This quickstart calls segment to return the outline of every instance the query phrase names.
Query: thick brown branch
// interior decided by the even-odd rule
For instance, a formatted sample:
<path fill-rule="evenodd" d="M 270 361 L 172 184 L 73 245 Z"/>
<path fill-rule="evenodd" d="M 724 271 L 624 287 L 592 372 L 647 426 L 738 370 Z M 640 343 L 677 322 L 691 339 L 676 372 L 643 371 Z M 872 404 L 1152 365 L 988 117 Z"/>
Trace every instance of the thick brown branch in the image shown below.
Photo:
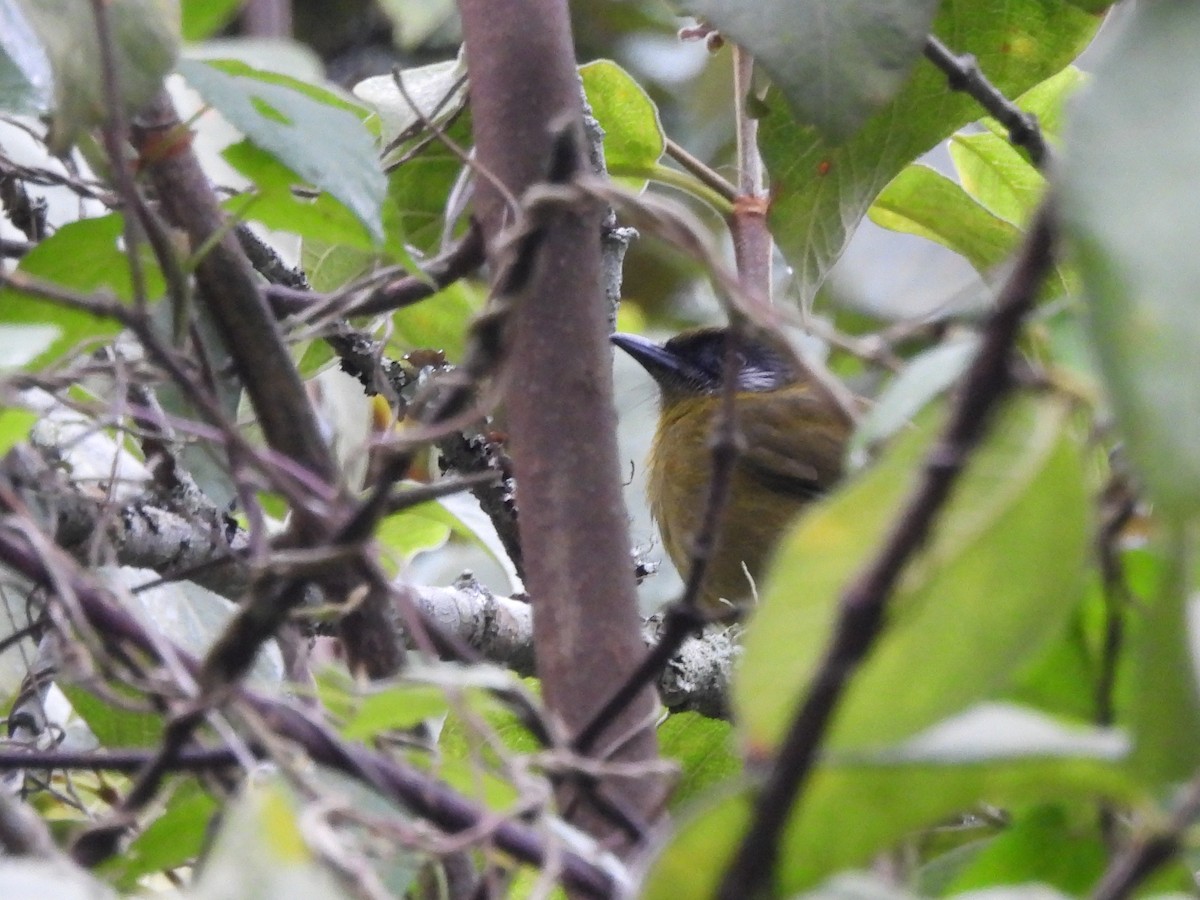
<path fill-rule="evenodd" d="M 607 314 L 601 290 L 600 228 L 604 210 L 595 202 L 585 202 L 549 217 L 532 258 L 507 276 L 511 285 L 520 284 L 505 334 L 507 366 L 505 393 L 521 512 L 519 524 L 527 587 L 533 599 L 536 653 L 546 704 L 572 734 L 590 720 L 605 698 L 636 666 L 642 654 L 616 443 Z M 563 0 L 464 0 L 460 3 L 468 67 L 477 163 L 495 178 L 480 178 L 475 193 L 492 263 L 499 263 L 497 239 L 511 213 L 504 193 L 520 196 L 544 178 L 565 182 L 584 167 L 579 152 L 582 112 L 567 6 Z M 598 747 L 622 762 L 650 762 L 657 756 L 649 721 L 654 695 L 646 689 Z M 607 794 L 644 817 L 656 814 L 662 791 L 645 779 L 605 780 Z M 602 834 L 615 832 L 609 819 L 585 814 L 582 821 Z"/>

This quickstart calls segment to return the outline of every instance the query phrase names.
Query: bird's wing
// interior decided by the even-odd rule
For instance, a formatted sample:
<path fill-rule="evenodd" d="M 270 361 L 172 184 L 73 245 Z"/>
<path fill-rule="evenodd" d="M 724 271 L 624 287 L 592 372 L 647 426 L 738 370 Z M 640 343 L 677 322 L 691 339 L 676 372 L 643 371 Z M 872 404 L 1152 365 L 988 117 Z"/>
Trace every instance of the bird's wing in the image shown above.
<path fill-rule="evenodd" d="M 796 387 L 784 392 L 740 395 L 738 424 L 745 441 L 745 450 L 739 462 L 744 472 L 772 490 L 805 500 L 820 495 L 841 475 L 842 453 L 850 428 L 844 419 L 811 393 Z"/>

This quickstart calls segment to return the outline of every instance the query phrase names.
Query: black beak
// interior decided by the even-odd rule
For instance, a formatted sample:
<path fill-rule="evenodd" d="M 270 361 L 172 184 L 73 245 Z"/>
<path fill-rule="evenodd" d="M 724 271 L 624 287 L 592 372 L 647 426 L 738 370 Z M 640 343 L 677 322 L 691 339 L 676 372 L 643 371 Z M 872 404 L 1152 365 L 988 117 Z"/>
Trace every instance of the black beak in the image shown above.
<path fill-rule="evenodd" d="M 695 380 L 701 375 L 692 364 L 661 345 L 641 336 L 623 333 L 614 333 L 610 338 L 612 343 L 626 352 L 644 368 L 661 385 L 684 382 Z"/>

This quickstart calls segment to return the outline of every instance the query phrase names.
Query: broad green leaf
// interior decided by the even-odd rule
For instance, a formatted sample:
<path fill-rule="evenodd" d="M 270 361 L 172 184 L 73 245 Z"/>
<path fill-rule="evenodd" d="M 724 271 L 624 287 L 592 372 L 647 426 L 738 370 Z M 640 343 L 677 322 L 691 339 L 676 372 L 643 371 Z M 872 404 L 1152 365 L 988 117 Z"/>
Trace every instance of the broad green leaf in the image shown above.
<path fill-rule="evenodd" d="M 242 4 L 242 0 L 182 0 L 182 30 L 184 38 L 189 41 L 198 41 L 213 35 L 233 19 Z"/>
<path fill-rule="evenodd" d="M 87 0 L 20 0 L 19 5 L 38 36 L 53 71 L 54 109 L 52 114 L 49 147 L 56 154 L 63 154 L 74 143 L 78 135 L 106 121 L 108 105 L 92 3 Z M 116 65 L 119 100 L 128 114 L 139 111 L 163 88 L 163 80 L 174 64 L 180 48 L 180 12 L 176 0 L 110 0 L 105 5 Z"/>
<path fill-rule="evenodd" d="M 1081 9 L 1091 13 L 1098 14 L 1107 10 L 1114 5 L 1115 0 L 1069 0 L 1073 5 L 1077 6 Z"/>
<path fill-rule="evenodd" d="M 359 698 L 358 706 L 351 718 L 344 723 L 341 730 L 344 736 L 351 740 L 370 741 L 388 731 L 415 727 L 426 720 L 445 714 L 449 708 L 445 692 L 440 688 L 428 685 L 395 685 L 379 690 L 372 691 Z"/>
<path fill-rule="evenodd" d="M 1016 99 L 1017 107 L 1037 117 L 1039 130 L 1055 145 L 1059 143 L 1065 123 L 1065 115 L 1068 102 L 1074 94 L 1087 80 L 1088 75 L 1074 65 L 1069 65 L 1028 89 Z M 979 120 L 981 124 L 998 136 L 1006 137 L 1007 131 L 999 122 L 989 116 Z"/>
<path fill-rule="evenodd" d="M 303 240 L 301 251 L 301 265 L 314 291 L 325 292 L 335 291 L 373 270 L 375 266 L 384 263 L 384 258 L 381 253 L 339 244 L 332 244 L 313 238 Z"/>
<path fill-rule="evenodd" d="M 876 199 L 869 212 L 870 218 L 880 226 L 932 240 L 962 255 L 985 278 L 993 275 L 995 270 L 1018 245 L 1022 232 L 1012 222 L 990 211 L 962 186 L 927 166 L 915 163 L 901 171 Z M 1042 291 L 1045 297 L 1056 297 L 1068 292 L 1070 282 L 1060 268 Z"/>
<path fill-rule="evenodd" d="M 460 159 L 441 141 L 435 139 L 388 175 L 388 205 L 385 211 L 385 222 L 390 244 L 398 239 L 424 253 L 434 253 L 441 249 L 443 234 L 446 229 L 447 202 L 452 188 L 463 168 Z M 470 113 L 463 113 L 446 130 L 446 138 L 460 148 L 468 148 L 472 143 Z"/>
<path fill-rule="evenodd" d="M 60 688 L 71 703 L 75 711 L 86 724 L 104 748 L 153 747 L 161 741 L 164 728 L 164 717 L 156 711 L 138 711 L 120 706 L 82 687 L 69 684 L 59 684 Z M 129 702 L 146 704 L 145 699 L 131 697 Z"/>
<path fill-rule="evenodd" d="M 795 271 L 801 300 L 809 302 L 878 192 L 908 163 L 962 126 L 978 118 L 981 111 L 972 99 L 948 89 L 945 76 L 928 62 L 920 62 L 903 90 L 851 140 L 837 148 L 822 139 L 814 128 L 795 123 L 774 94 L 768 96 L 770 111 L 760 122 L 760 145 L 771 176 L 773 202 L 770 219 L 773 235 Z M 1000 5 L 977 0 L 945 0 L 932 28 L 956 53 L 973 53 L 991 82 L 1011 97 L 1062 69 L 1085 46 L 1098 26 L 1098 20 L 1061 0 L 1018 0 Z"/>
<path fill-rule="evenodd" d="M 1097 829 L 1097 817 L 1094 810 L 1086 809 L 1086 818 L 1070 816 L 1062 804 L 1044 804 L 1018 812 L 1010 826 L 994 839 L 948 887 L 947 893 L 989 888 L 1001 884 L 1020 884 L 1038 882 L 1054 887 L 1069 896 L 1083 896 L 1100 878 L 1108 864 L 1108 851 Z"/>
<path fill-rule="evenodd" d="M 900 88 L 920 54 L 939 0 L 843 0 L 834 4 L 818 0 L 681 0 L 680 7 L 716 27 L 721 33 L 749 51 L 770 76 L 801 122 L 815 126 L 833 143 L 850 137 L 870 115 L 884 105 Z"/>
<path fill-rule="evenodd" d="M 126 302 L 133 299 L 132 279 L 127 257 L 121 245 L 123 222 L 119 213 L 69 223 L 40 243 L 21 260 L 18 271 L 80 293 L 107 292 Z M 36 366 L 50 362 L 86 339 L 114 334 L 118 329 L 117 322 L 98 318 L 86 312 L 66 308 L 11 288 L 2 288 L 0 292 L 0 324 L 57 329 L 58 335 L 29 365 Z M 141 260 L 149 300 L 157 299 L 164 292 L 164 282 L 148 248 L 143 244 Z M 37 340 L 45 341 L 46 331 Z"/>
<path fill-rule="evenodd" d="M 984 207 L 1007 222 L 1017 226 L 1025 225 L 1044 192 L 1045 178 L 1008 140 L 989 131 L 975 134 L 955 134 L 948 143 L 949 151 L 964 189 Z"/>
<path fill-rule="evenodd" d="M 447 520 L 447 515 L 438 504 L 430 502 L 391 515 L 381 521 L 374 535 L 385 551 L 385 564 L 394 571 L 399 569 L 403 563 L 409 561 L 417 554 L 443 545 L 451 533 L 451 525 Z"/>
<path fill-rule="evenodd" d="M 15 0 L 0 0 L 0 110 L 16 115 L 38 115 L 46 112 L 50 107 L 52 99 L 53 75 L 50 60 L 21 8 L 21 4 Z"/>
<path fill-rule="evenodd" d="M 950 140 L 948 148 L 963 187 L 985 207 L 1015 225 L 1024 226 L 1044 194 L 1045 179 L 1025 156 L 1013 147 L 1004 129 L 992 118 L 984 118 L 981 123 L 989 130 L 975 134 L 956 133 Z M 1017 99 L 1017 106 L 1036 116 L 1040 130 L 1047 139 L 1056 144 L 1062 127 L 1063 112 L 1066 102 L 1084 81 L 1085 75 L 1073 65 L 1068 67 L 1030 89 Z"/>
<path fill-rule="evenodd" d="M 817 769 L 781 843 L 776 893 L 782 897 L 817 884 L 834 873 L 865 863 L 909 835 L 980 803 L 1008 806 L 1048 800 L 1063 802 L 1101 797 L 1130 801 L 1139 795 L 1119 764 L 1128 744 L 1118 733 L 1089 728 L 1069 728 L 1043 716 L 1014 707 L 988 705 L 937 726 L 885 755 L 824 765 Z M 653 865 L 643 897 L 650 899 L 711 896 L 746 825 L 752 791 L 730 792 L 681 825 L 678 833 Z"/>
<path fill-rule="evenodd" d="M 1169 538 L 1170 547 L 1163 553 L 1161 582 L 1143 605 L 1135 608 L 1130 618 L 1128 643 L 1130 660 L 1128 718 L 1135 740 L 1134 767 L 1151 785 L 1186 779 L 1200 763 L 1200 750 L 1194 737 L 1200 730 L 1200 687 L 1198 683 L 1197 627 L 1200 599 L 1195 594 L 1200 555 L 1200 542 L 1193 527 L 1177 526 Z"/>
<path fill-rule="evenodd" d="M 665 758 L 675 761 L 681 768 L 680 778 L 672 794 L 672 803 L 675 807 L 697 796 L 704 790 L 729 780 L 742 772 L 742 764 L 734 749 L 732 725 L 725 721 L 709 718 L 693 712 L 669 715 L 657 730 L 660 753 Z"/>
<path fill-rule="evenodd" d="M 142 876 L 191 864 L 203 850 L 208 826 L 218 809 L 217 802 L 194 781 L 185 781 L 170 797 L 162 814 L 142 830 L 128 847 L 105 867 L 105 874 L 124 891 L 133 891 Z"/>
<path fill-rule="evenodd" d="M 665 141 L 656 106 L 639 84 L 620 66 L 610 60 L 599 60 L 580 67 L 580 72 L 588 102 L 596 119 L 604 130 L 604 155 L 609 174 L 632 190 L 640 193 L 664 153 Z"/>
<path fill-rule="evenodd" d="M 189 896 L 198 900 L 223 900 L 232 896 L 248 900 L 275 900 L 282 897 L 302 897 L 306 900 L 336 900 L 345 894 L 326 866 L 317 860 L 300 829 L 300 807 L 282 778 L 247 780 L 239 797 L 227 808 L 214 842 Z"/>
<path fill-rule="evenodd" d="M 279 74 L 262 72 L 236 61 L 204 62 L 181 59 L 178 69 L 192 87 L 250 140 L 271 154 L 305 181 L 335 197 L 357 216 L 376 240 L 383 240 L 383 206 L 387 184 L 377 158 L 374 138 L 363 124 L 364 110 L 326 91 Z"/>
<path fill-rule="evenodd" d="M 989 212 L 954 181 L 924 165 L 911 165 L 900 172 L 881 193 L 870 209 L 870 218 L 877 224 L 895 231 L 912 234 L 934 241 L 962 255 L 983 275 L 1003 260 L 1019 241 L 1020 233 L 1014 225 Z"/>
<path fill-rule="evenodd" d="M 1014 672 L 1060 632 L 1080 595 L 1090 539 L 1082 463 L 1062 402 L 1021 397 L 1000 411 L 983 442 L 972 454 L 922 551 L 910 562 L 889 602 L 886 628 L 849 687 L 832 724 L 827 748 L 886 746 L 1001 689 Z M 878 550 L 907 495 L 930 436 L 926 426 L 904 436 L 879 463 L 807 516 L 785 537 L 763 589 L 763 602 L 747 630 L 743 661 L 734 686 L 735 719 L 754 754 L 770 754 L 789 723 L 830 638 L 841 592 Z M 897 685 L 903 685 L 902 702 L 898 702 Z"/>
<path fill-rule="evenodd" d="M 181 581 L 162 583 L 156 571 L 125 566 L 118 569 L 107 567 L 96 571 L 121 595 L 126 606 L 146 627 L 152 628 L 179 646 L 199 654 L 207 650 L 222 632 L 238 607 L 228 599 L 193 582 Z M 260 689 L 276 689 L 284 679 L 283 661 L 277 643 L 271 641 L 263 646 L 247 678 L 248 684 Z"/>
<path fill-rule="evenodd" d="M 400 354 L 416 348 L 443 350 L 451 360 L 462 360 L 470 319 L 483 307 L 487 295 L 482 287 L 467 281 L 460 280 L 417 304 L 399 310 L 391 316 L 393 331 L 389 343 L 390 351 Z"/>
<path fill-rule="evenodd" d="M 221 155 L 235 169 L 253 183 L 248 190 L 225 201 L 224 207 L 241 218 L 257 221 L 269 228 L 295 233 L 309 239 L 370 250 L 376 245 L 373 237 L 360 218 L 329 193 L 322 192 L 315 198 L 297 197 L 292 188 L 305 186 L 303 180 L 273 155 L 245 139 L 225 149 Z"/>
<path fill-rule="evenodd" d="M 1104 603 L 1097 585 L 1091 585 L 1085 600 L 1075 611 L 1066 629 L 1054 640 L 1017 676 L 1010 691 L 1005 694 L 1006 699 L 1033 706 L 1046 713 L 1078 721 L 1094 721 L 1098 715 L 1097 690 L 1106 626 Z"/>
<path fill-rule="evenodd" d="M 1073 240 L 1089 303 L 1092 341 L 1129 458 L 1161 511 L 1171 515 L 1195 515 L 1200 506 L 1200 380 L 1195 350 L 1200 343 L 1200 319 L 1196 314 L 1196 285 L 1200 283 L 1200 210 L 1186 186 L 1200 166 L 1200 5 L 1179 0 L 1140 5 L 1097 68 L 1090 89 L 1080 97 L 1066 133 L 1062 186 L 1062 215 Z"/>

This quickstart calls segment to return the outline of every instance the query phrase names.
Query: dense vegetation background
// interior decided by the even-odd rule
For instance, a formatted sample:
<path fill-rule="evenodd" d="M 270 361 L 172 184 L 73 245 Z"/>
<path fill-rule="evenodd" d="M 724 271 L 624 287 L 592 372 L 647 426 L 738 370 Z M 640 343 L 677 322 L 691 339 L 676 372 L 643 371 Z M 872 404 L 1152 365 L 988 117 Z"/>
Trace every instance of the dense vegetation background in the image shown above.
<path fill-rule="evenodd" d="M 677 4 L 493 0 L 290 3 L 271 0 L 0 0 L 0 567 L 0 690 L 9 737 L 0 748 L 0 892 L 15 897 L 176 893 L 196 897 L 775 896 L 1144 895 L 1194 892 L 1200 800 L 1200 716 L 1193 607 L 1200 487 L 1197 289 L 1200 285 L 1200 6 L 1180 0 L 1110 5 L 1100 0 L 682 0 Z M 649 385 L 622 369 L 614 402 L 610 331 L 656 333 L 721 321 L 785 328 L 816 373 L 860 411 L 844 482 L 790 531 L 749 620 L 698 628 L 692 602 L 704 554 L 673 581 L 640 505 L 641 460 L 654 412 Z M 714 443 L 714 472 L 737 444 L 734 418 Z"/>

